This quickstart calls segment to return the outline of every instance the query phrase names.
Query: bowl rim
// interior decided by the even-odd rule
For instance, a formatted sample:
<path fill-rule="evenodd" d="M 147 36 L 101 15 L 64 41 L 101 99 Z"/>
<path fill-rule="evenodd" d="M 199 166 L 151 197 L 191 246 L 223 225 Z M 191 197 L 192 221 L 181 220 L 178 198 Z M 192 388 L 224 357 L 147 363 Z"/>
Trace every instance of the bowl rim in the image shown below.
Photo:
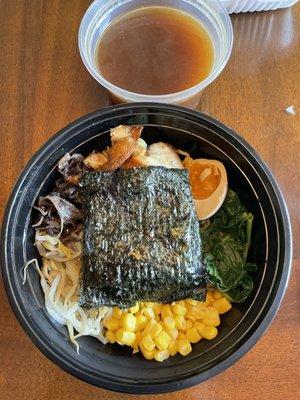
<path fill-rule="evenodd" d="M 3 219 L 1 235 L 1 256 L 0 261 L 5 290 L 10 304 L 20 324 L 25 332 L 44 355 L 64 370 L 74 376 L 91 384 L 117 392 L 141 394 L 154 394 L 170 392 L 186 388 L 200 383 L 214 376 L 228 368 L 250 350 L 270 325 L 279 308 L 285 293 L 290 275 L 292 258 L 292 234 L 290 220 L 286 204 L 280 189 L 274 177 L 262 159 L 250 145 L 230 128 L 217 120 L 198 111 L 188 109 L 178 106 L 156 103 L 142 102 L 144 103 L 124 104 L 116 106 L 110 106 L 88 114 L 67 125 L 48 140 L 35 153 L 26 164 L 19 176 L 13 188 L 7 203 Z M 30 324 L 27 317 L 21 308 L 16 298 L 8 272 L 8 264 L 7 239 L 11 221 L 11 214 L 15 205 L 18 201 L 17 194 L 20 187 L 24 182 L 32 166 L 39 161 L 45 151 L 53 144 L 59 141 L 60 137 L 68 132 L 97 117 L 102 118 L 105 114 L 120 110 L 132 109 L 145 108 L 178 111 L 183 114 L 192 116 L 212 124 L 228 134 L 241 144 L 254 157 L 269 180 L 276 195 L 280 209 L 285 235 L 283 268 L 280 281 L 271 304 L 261 321 L 255 321 L 251 336 L 246 338 L 240 347 L 218 364 L 199 374 L 187 377 L 183 377 L 180 381 L 157 383 L 153 386 L 145 385 L 137 385 L 120 382 L 110 382 L 105 378 L 94 377 L 74 368 L 56 354 L 47 344 L 42 341 Z"/>

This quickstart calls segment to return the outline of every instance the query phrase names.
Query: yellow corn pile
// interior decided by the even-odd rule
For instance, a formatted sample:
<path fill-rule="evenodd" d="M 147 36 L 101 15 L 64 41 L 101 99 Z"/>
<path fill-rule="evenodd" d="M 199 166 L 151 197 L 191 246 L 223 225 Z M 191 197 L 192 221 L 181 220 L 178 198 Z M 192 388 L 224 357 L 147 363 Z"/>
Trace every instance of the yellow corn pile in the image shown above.
<path fill-rule="evenodd" d="M 104 325 L 106 329 L 106 337 L 110 343 L 116 343 L 123 345 L 131 346 L 134 353 L 141 351 L 144 357 L 149 360 L 154 359 L 161 362 L 178 352 L 184 356 L 190 353 L 192 349 L 191 344 L 196 343 L 203 338 L 209 340 L 214 339 L 218 333 L 217 327 L 220 323 L 220 319 L 219 315 L 229 311 L 232 307 L 229 301 L 217 290 L 209 288 L 207 292 L 206 301 L 202 302 L 190 299 L 175 302 L 171 304 L 163 304 L 152 302 L 141 302 L 132 307 L 127 310 L 122 310 L 115 306 L 112 315 L 104 320 Z"/>

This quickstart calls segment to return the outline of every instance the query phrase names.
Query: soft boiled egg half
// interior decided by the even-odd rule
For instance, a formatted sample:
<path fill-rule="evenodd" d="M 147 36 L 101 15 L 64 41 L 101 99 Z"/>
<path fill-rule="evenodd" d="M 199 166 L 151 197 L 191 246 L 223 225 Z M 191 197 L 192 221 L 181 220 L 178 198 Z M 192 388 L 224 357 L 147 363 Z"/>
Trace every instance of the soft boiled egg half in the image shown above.
<path fill-rule="evenodd" d="M 226 197 L 228 185 L 227 174 L 224 165 L 220 162 L 216 160 L 204 159 L 195 159 L 195 160 L 188 156 L 184 159 L 183 163 L 184 167 L 188 170 L 190 179 L 191 189 L 196 208 L 196 210 L 199 220 L 206 220 L 218 211 Z"/>

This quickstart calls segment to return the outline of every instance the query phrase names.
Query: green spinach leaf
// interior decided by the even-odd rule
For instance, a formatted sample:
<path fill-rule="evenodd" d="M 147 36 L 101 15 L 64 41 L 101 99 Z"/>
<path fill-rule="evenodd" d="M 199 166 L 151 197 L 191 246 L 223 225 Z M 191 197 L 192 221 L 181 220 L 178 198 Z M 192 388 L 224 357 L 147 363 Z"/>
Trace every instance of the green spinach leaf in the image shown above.
<path fill-rule="evenodd" d="M 229 298 L 231 301 L 239 303 L 245 300 L 249 295 L 253 288 L 253 280 L 250 274 L 256 270 L 256 265 L 247 262 L 248 251 L 250 246 L 253 216 L 243 205 L 234 191 L 228 190 L 226 198 L 220 210 L 211 218 L 209 223 L 203 223 L 201 226 L 201 233 L 203 249 L 204 261 L 210 282 Z"/>

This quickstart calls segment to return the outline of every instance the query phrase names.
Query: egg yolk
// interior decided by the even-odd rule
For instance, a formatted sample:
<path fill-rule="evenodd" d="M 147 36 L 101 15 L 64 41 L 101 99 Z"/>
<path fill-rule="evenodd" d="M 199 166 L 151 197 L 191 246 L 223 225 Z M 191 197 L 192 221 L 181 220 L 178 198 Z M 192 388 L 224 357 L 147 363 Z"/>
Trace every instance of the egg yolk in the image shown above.
<path fill-rule="evenodd" d="M 192 193 L 193 197 L 196 199 L 205 199 L 211 196 L 213 192 L 217 189 L 221 179 L 221 175 L 219 169 L 213 164 L 203 164 L 198 162 L 189 157 L 187 157 L 183 162 L 184 167 L 188 170 Z"/>

